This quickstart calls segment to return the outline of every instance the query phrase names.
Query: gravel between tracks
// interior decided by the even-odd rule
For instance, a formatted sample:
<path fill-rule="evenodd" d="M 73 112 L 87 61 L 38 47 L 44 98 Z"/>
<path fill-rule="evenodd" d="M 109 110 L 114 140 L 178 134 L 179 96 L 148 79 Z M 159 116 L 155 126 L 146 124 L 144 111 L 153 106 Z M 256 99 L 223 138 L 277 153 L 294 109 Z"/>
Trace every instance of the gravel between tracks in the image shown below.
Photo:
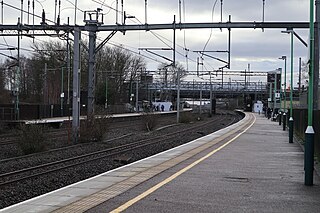
<path fill-rule="evenodd" d="M 95 151 L 127 143 L 130 141 L 135 141 L 140 139 L 158 136 L 193 126 L 216 118 L 222 114 L 218 114 L 210 118 L 203 116 L 202 120 L 187 124 L 171 125 L 175 123 L 176 116 L 171 116 L 163 118 L 159 118 L 159 123 L 158 127 L 169 126 L 157 131 L 147 132 L 142 128 L 141 121 L 133 121 L 131 126 L 125 126 L 114 124 L 113 128 L 109 130 L 104 143 L 96 143 L 84 144 L 70 148 L 65 148 L 55 152 L 50 153 L 38 154 L 12 161 L 1 162 L 0 174 L 3 173 L 41 164 L 52 161 Z M 20 181 L 18 184 L 5 186 L 0 187 L 1 192 L 0 197 L 0 208 L 2 208 L 65 186 L 96 175 L 118 167 L 125 164 L 113 159 L 105 159 L 80 166 L 63 171 L 49 174 L 45 176 L 38 177 L 31 180 Z M 215 125 L 202 127 L 200 131 L 196 129 L 187 133 L 181 134 L 173 140 L 164 143 L 153 145 L 147 149 L 141 148 L 132 152 L 125 154 L 126 158 L 130 159 L 129 163 L 177 146 L 188 142 L 207 134 L 214 132 L 224 127 L 241 119 L 238 113 L 224 111 L 222 115 L 224 119 L 220 122 L 216 122 Z M 66 142 L 56 141 L 50 141 L 52 148 L 60 147 Z M 7 149 L 12 149 L 19 153 L 18 148 L 11 144 Z M 113 138 L 119 138 L 116 140 L 109 140 Z M 3 160 L 6 156 L 0 156 Z"/>

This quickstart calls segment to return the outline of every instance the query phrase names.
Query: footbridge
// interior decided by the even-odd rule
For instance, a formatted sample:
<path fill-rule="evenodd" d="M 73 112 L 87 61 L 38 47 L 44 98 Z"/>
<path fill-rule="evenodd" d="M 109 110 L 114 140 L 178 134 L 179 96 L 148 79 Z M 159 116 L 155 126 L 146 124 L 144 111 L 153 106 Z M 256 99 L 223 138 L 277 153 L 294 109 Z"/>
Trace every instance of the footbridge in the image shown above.
<path fill-rule="evenodd" d="M 248 83 L 240 82 L 199 82 L 187 81 L 181 82 L 180 89 L 180 96 L 183 98 L 190 98 L 199 97 L 200 92 L 203 98 L 210 98 L 210 90 L 217 97 L 236 97 L 240 95 L 259 95 L 268 96 L 269 92 L 266 82 L 246 82 Z M 176 94 L 178 89 L 177 84 L 173 83 L 154 83 L 150 84 L 146 84 L 142 85 L 142 90 L 144 89 L 148 91 L 152 94 L 161 93 L 171 93 L 172 95 Z"/>

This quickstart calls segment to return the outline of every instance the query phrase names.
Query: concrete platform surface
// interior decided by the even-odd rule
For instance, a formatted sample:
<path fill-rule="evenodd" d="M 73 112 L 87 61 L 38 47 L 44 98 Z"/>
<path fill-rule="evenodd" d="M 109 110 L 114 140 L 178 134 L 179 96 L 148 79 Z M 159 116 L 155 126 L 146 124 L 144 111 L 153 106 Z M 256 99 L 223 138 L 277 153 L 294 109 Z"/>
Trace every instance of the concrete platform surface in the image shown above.
<path fill-rule="evenodd" d="M 261 116 L 256 114 L 257 119 L 252 127 L 233 142 L 174 179 L 161 186 L 145 197 L 141 196 L 153 187 L 180 171 L 209 152 L 209 149 L 156 176 L 132 189 L 87 211 L 88 213 L 118 211 L 117 207 L 124 205 L 123 212 L 179 212 L 183 213 L 190 212 L 293 212 L 320 213 L 320 183 L 319 176 L 314 175 L 314 186 L 304 186 L 304 170 L 303 153 L 298 143 L 288 144 L 288 132 L 282 131 L 277 122 L 272 122 Z"/>
<path fill-rule="evenodd" d="M 288 144 L 288 131 L 283 131 L 281 126 L 261 116 L 246 112 L 246 117 L 241 121 L 224 129 L 181 146 L 80 182 L 29 200 L 4 209 L 0 212 L 22 212 L 86 212 L 90 213 L 101 212 L 184 212 L 309 212 L 320 212 L 320 177 L 314 174 L 314 186 L 308 187 L 304 185 L 303 153 L 298 143 Z"/>

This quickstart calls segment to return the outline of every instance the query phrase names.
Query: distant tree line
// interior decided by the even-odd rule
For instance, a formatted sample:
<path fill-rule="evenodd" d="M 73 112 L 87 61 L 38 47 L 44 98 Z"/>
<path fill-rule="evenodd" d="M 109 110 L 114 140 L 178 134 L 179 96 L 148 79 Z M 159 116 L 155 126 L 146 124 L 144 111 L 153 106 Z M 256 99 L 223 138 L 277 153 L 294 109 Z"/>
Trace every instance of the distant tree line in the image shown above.
<path fill-rule="evenodd" d="M 62 73 L 63 75 L 63 84 L 65 99 L 67 98 L 68 78 L 69 77 L 70 92 L 72 89 L 72 67 L 73 47 L 70 48 L 70 68 L 71 72 L 68 76 L 67 67 L 67 47 L 66 42 L 56 41 L 40 42 L 32 44 L 33 52 L 29 55 L 20 57 L 20 71 L 18 68 L 17 60 L 11 59 L 6 59 L 0 63 L 0 103 L 11 103 L 14 98 L 14 90 L 19 90 L 19 102 L 39 104 L 59 104 L 62 85 Z M 142 70 L 146 70 L 146 63 L 141 57 L 133 54 L 126 50 L 119 48 L 112 48 L 105 46 L 96 54 L 96 104 L 105 104 L 106 84 L 108 89 L 108 103 L 113 104 L 123 102 L 125 90 L 124 89 L 125 82 L 131 82 L 138 78 Z M 81 91 L 87 91 L 88 57 L 88 52 L 82 48 L 81 53 Z"/>

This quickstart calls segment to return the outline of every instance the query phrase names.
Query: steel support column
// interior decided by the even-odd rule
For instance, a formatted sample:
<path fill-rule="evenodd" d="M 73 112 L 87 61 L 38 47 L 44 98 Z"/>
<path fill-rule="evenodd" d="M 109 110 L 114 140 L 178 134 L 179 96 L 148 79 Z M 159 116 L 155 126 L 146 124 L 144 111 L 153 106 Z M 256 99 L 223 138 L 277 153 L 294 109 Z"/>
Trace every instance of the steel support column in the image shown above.
<path fill-rule="evenodd" d="M 313 180 L 314 160 L 314 132 L 315 134 L 313 127 L 313 98 L 314 98 L 313 94 L 314 88 L 313 89 L 314 83 L 314 55 L 315 57 L 314 45 L 314 0 L 310 0 L 310 28 L 309 26 L 310 32 L 310 38 L 309 57 L 310 55 L 309 64 L 309 76 L 308 99 L 308 125 L 305 134 L 305 151 L 304 155 L 305 179 L 305 185 L 310 186 L 314 185 L 313 184 Z M 318 2 L 317 0 L 317 6 L 319 6 Z M 315 86 L 318 87 L 318 85 Z"/>
<path fill-rule="evenodd" d="M 319 61 L 320 53 L 319 55 L 320 47 L 320 23 L 319 25 L 320 19 L 320 0 L 315 0 L 315 4 L 316 6 L 315 10 L 316 10 L 315 20 L 314 39 L 314 70 L 313 77 L 314 81 L 313 94 L 313 104 L 314 110 L 317 110 L 318 108 L 319 103 L 318 102 L 318 91 L 319 85 L 318 87 L 319 81 L 319 69 L 320 69 L 319 65 Z"/>
<path fill-rule="evenodd" d="M 96 26 L 90 26 L 89 33 L 89 61 L 88 80 L 88 97 L 87 112 L 87 116 L 89 117 L 94 114 L 94 107 L 95 87 L 95 59 L 96 39 Z"/>
<path fill-rule="evenodd" d="M 291 67 L 290 90 L 290 111 L 289 126 L 289 143 L 293 143 L 293 127 L 294 123 L 293 114 L 293 92 L 294 88 L 293 81 L 293 71 L 294 61 L 294 57 L 293 53 L 294 53 L 293 47 L 294 49 L 293 40 L 293 30 L 290 34 L 291 38 Z"/>
<path fill-rule="evenodd" d="M 80 72 L 79 68 L 80 58 L 80 38 L 81 32 L 79 28 L 75 28 L 74 33 L 74 47 L 73 68 L 73 99 L 72 122 L 73 138 L 73 142 L 76 143 L 78 142 L 79 133 L 80 121 Z"/>

